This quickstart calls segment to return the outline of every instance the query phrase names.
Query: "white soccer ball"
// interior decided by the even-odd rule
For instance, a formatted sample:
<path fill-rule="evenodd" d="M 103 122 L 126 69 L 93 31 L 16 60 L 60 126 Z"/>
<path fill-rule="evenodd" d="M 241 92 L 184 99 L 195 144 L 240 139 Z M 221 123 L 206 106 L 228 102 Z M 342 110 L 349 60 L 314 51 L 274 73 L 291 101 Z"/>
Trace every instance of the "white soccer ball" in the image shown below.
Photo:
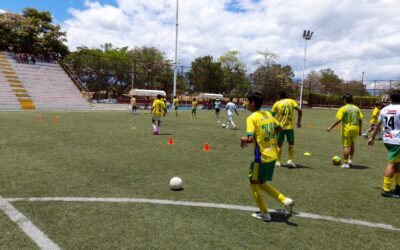
<path fill-rule="evenodd" d="M 183 182 L 181 178 L 179 177 L 173 177 L 170 181 L 170 187 L 171 189 L 176 191 L 179 190 L 183 190 Z"/>
<path fill-rule="evenodd" d="M 226 124 L 222 123 L 224 124 L 221 124 L 221 127 L 224 128 L 226 127 Z"/>

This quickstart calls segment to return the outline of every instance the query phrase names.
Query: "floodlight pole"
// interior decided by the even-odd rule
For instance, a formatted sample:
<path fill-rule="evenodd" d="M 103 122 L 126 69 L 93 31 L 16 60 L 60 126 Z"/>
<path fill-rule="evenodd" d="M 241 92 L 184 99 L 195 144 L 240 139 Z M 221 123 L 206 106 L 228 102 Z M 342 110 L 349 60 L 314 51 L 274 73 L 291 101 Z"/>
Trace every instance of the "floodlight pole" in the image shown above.
<path fill-rule="evenodd" d="M 175 46 L 175 55 L 174 70 L 173 87 L 173 93 L 172 100 L 175 95 L 176 97 L 176 84 L 177 80 L 178 62 L 178 25 L 178 18 L 179 4 L 179 0 L 177 0 L 176 3 L 176 29 Z"/>
<path fill-rule="evenodd" d="M 311 39 L 313 34 L 314 33 L 309 30 L 304 30 L 303 33 L 303 37 L 305 40 L 304 58 L 303 65 L 303 70 L 301 86 L 300 97 L 300 110 L 302 107 L 303 95 L 304 81 L 305 75 L 306 59 L 306 55 L 307 41 Z M 311 91 L 310 89 L 309 91 Z"/>

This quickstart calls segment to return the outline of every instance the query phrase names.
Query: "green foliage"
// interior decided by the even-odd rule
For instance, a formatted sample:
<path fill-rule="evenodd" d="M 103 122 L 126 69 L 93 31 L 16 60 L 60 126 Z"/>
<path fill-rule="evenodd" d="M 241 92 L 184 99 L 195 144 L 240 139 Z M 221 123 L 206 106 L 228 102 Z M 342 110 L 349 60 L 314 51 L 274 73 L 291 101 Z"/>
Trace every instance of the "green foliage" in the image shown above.
<path fill-rule="evenodd" d="M 129 50 L 128 47 L 116 48 L 110 43 L 106 43 L 99 49 L 90 49 L 86 47 L 79 47 L 77 51 L 70 54 L 64 61 L 71 66 L 73 70 L 77 73 L 86 84 L 89 91 L 94 92 L 94 97 L 98 99 L 111 97 L 118 98 L 130 89 L 133 82 L 134 88 L 163 89 L 168 93 L 172 91 L 172 70 L 170 66 L 170 62 L 166 59 L 164 53 L 153 47 L 145 47 Z"/>
<path fill-rule="evenodd" d="M 283 66 L 279 64 L 273 64 L 268 66 L 260 65 L 252 75 L 252 80 L 253 86 L 255 90 L 259 91 L 269 100 L 275 100 L 277 91 L 281 89 L 285 89 L 289 90 L 289 89 L 292 84 L 292 77 L 295 77 L 292 69 L 290 65 Z"/>
<path fill-rule="evenodd" d="M 238 59 L 240 52 L 236 51 L 229 51 L 217 59 L 221 64 L 223 72 L 223 82 L 224 88 L 223 92 L 231 96 L 235 95 L 238 96 L 244 96 L 248 89 L 249 84 L 248 80 L 246 76 L 246 65 Z"/>
<path fill-rule="evenodd" d="M 0 14 L 0 48 L 5 49 L 11 44 L 16 52 L 26 52 L 34 54 L 59 54 L 64 58 L 69 52 L 68 48 L 64 43 L 66 40 L 66 33 L 61 31 L 61 26 L 52 24 L 52 20 L 50 12 L 47 11 L 41 12 L 33 8 L 25 8 L 22 15 L 11 13 L 6 13 Z"/>
<path fill-rule="evenodd" d="M 315 105 L 315 104 L 323 106 L 335 106 L 335 107 L 344 105 L 342 98 L 342 95 L 334 95 L 318 94 L 312 93 L 309 97 L 311 101 L 311 103 Z M 353 96 L 353 103 L 358 106 L 361 107 L 371 107 L 377 102 L 381 100 L 381 97 L 363 96 Z"/>
<path fill-rule="evenodd" d="M 215 62 L 212 56 L 206 56 L 200 57 L 195 59 L 191 64 L 191 68 L 188 74 L 189 79 L 191 84 L 191 90 L 197 92 L 221 93 L 225 90 L 223 81 L 224 77 L 224 72 L 220 62 Z"/>

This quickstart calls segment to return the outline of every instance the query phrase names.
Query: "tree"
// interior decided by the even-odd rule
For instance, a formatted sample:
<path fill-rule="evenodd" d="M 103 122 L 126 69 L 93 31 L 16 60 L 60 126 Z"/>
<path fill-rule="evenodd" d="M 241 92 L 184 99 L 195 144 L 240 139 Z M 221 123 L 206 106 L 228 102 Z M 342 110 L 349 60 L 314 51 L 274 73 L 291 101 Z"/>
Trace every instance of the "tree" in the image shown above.
<path fill-rule="evenodd" d="M 63 61 L 71 66 L 71 67 L 86 85 L 90 92 L 94 92 L 94 97 L 99 99 L 101 92 L 104 98 L 110 96 L 113 98 L 118 98 L 131 89 L 132 81 L 134 82 L 134 88 L 159 89 L 163 89 L 168 93 L 172 92 L 172 71 L 169 61 L 165 59 L 165 55 L 157 49 L 152 47 L 144 47 L 131 50 L 127 47 L 118 48 L 114 48 L 111 43 L 106 43 L 99 49 L 90 49 L 86 47 L 79 47 L 77 52 L 73 52 Z"/>
<path fill-rule="evenodd" d="M 333 70 L 328 68 L 329 69 L 324 69 L 320 70 L 320 81 L 323 87 L 323 90 L 324 94 L 340 94 L 341 90 L 340 85 L 342 84 L 343 80 L 338 77 Z"/>
<path fill-rule="evenodd" d="M 212 56 L 206 56 L 200 57 L 195 59 L 191 64 L 191 68 L 188 73 L 188 77 L 191 85 L 191 90 L 195 92 L 204 92 L 219 93 L 223 92 L 224 88 L 223 80 L 224 74 L 220 62 L 215 62 Z"/>
<path fill-rule="evenodd" d="M 16 52 L 26 52 L 34 54 L 58 54 L 62 57 L 65 57 L 69 52 L 68 48 L 64 43 L 66 40 L 66 33 L 61 31 L 61 27 L 58 25 L 53 25 L 51 14 L 47 11 L 41 12 L 33 8 L 25 8 L 22 15 L 10 13 L 6 13 L 0 14 L 0 48 L 4 49 L 11 45 L 12 45 Z"/>
<path fill-rule="evenodd" d="M 258 55 L 258 57 L 254 62 L 255 64 L 259 66 L 263 66 L 267 68 L 269 68 L 272 64 L 276 63 L 279 57 L 278 55 L 269 51 L 268 50 L 268 49 L 263 50 L 265 51 L 257 51 Z"/>
<path fill-rule="evenodd" d="M 224 92 L 230 95 L 238 95 L 243 96 L 246 92 L 248 88 L 248 81 L 246 75 L 246 65 L 239 60 L 238 55 L 241 54 L 237 51 L 229 51 L 217 59 L 221 63 L 221 67 L 223 71 L 223 78 Z"/>

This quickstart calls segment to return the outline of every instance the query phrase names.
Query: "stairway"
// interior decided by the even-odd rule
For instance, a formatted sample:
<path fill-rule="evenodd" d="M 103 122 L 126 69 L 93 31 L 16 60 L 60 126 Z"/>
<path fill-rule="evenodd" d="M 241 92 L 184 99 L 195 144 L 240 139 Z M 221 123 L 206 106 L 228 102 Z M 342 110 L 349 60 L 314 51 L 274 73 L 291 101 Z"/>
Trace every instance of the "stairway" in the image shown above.
<path fill-rule="evenodd" d="M 21 109 L 37 109 L 34 103 L 30 97 L 28 92 L 25 88 L 22 81 L 18 77 L 16 73 L 12 67 L 12 65 L 4 55 L 0 53 L 0 68 L 2 75 L 3 80 L 0 84 L 8 84 L 10 88 L 9 90 L 16 98 L 19 103 Z M 7 100 L 12 100 L 11 96 L 6 94 L 4 95 L 0 95 L 0 104 L 3 96 L 4 98 L 4 102 L 8 104 L 10 102 Z M 7 108 L 11 106 L 6 105 Z"/>

